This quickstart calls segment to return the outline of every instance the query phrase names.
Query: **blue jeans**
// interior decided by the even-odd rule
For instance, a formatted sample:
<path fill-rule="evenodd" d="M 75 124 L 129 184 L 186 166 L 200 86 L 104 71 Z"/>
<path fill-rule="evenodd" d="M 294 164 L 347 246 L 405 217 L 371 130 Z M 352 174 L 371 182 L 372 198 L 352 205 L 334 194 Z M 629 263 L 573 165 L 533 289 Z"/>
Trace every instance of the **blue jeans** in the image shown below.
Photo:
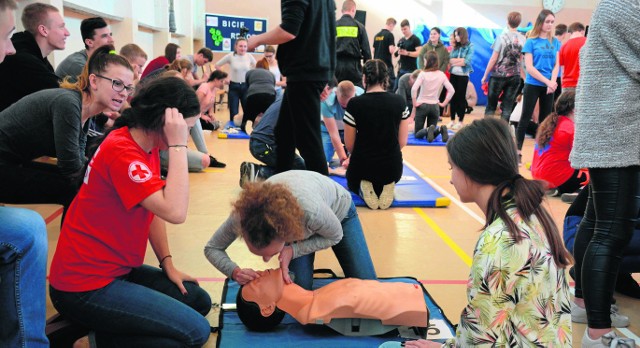
<path fill-rule="evenodd" d="M 50 294 L 53 305 L 65 318 L 89 328 L 95 333 L 95 342 L 98 346 L 113 347 L 200 347 L 206 343 L 210 335 L 210 325 L 204 317 L 211 309 L 211 300 L 207 292 L 193 282 L 183 282 L 188 295 L 182 295 L 177 286 L 168 279 L 161 269 L 143 265 L 124 276 L 116 279 L 105 287 L 95 290 L 83 292 L 66 292 L 50 287 Z"/>
<path fill-rule="evenodd" d="M 327 162 L 331 162 L 332 159 L 335 153 L 335 149 L 331 141 L 331 139 L 327 129 L 323 123 L 321 123 L 321 134 L 323 145 L 324 152 L 325 156 Z M 339 129 L 339 136 L 343 144 L 344 142 L 344 131 Z"/>
<path fill-rule="evenodd" d="M 19 208 L 0 207 L 0 347 L 49 347 L 49 342 L 45 334 L 46 308 L 46 275 L 47 253 L 47 233 L 44 221 L 40 215 L 33 211 Z"/>
<path fill-rule="evenodd" d="M 248 87 L 246 83 L 230 82 L 229 86 L 228 97 L 228 104 L 230 112 L 230 120 L 233 121 L 233 117 L 239 112 L 239 104 L 241 103 L 244 111 L 246 105 L 247 91 Z"/>
<path fill-rule="evenodd" d="M 343 237 L 341 241 L 332 247 L 334 253 L 346 277 L 350 277 L 362 279 L 376 279 L 376 274 L 359 219 L 355 205 L 352 203 L 347 215 L 341 222 L 343 233 Z M 292 260 L 289 267 L 290 271 L 294 273 L 295 277 L 295 283 L 308 290 L 312 288 L 315 253 L 311 253 Z"/>
<path fill-rule="evenodd" d="M 277 145 L 269 145 L 257 139 L 253 138 L 250 141 L 250 152 L 255 158 L 266 164 L 266 166 L 261 165 L 257 165 L 258 169 L 258 177 L 264 179 L 268 178 L 276 173 L 277 149 Z M 296 154 L 294 160 L 293 170 L 304 170 L 306 169 L 304 161 L 300 156 Z"/>

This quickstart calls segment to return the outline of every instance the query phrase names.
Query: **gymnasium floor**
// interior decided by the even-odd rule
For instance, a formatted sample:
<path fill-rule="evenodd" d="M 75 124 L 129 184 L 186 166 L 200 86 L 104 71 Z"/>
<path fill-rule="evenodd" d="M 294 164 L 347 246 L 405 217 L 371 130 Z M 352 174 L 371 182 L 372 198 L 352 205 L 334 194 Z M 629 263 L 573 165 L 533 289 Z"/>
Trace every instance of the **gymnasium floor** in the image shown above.
<path fill-rule="evenodd" d="M 484 220 L 483 214 L 475 205 L 460 203 L 453 187 L 449 182 L 450 174 L 445 147 L 408 146 L 403 149 L 404 161 L 433 186 L 451 199 L 451 205 L 446 208 L 392 208 L 386 211 L 357 208 L 378 277 L 411 276 L 421 280 L 452 322 L 458 324 L 460 312 L 466 303 L 465 290 L 473 249 Z M 224 276 L 210 265 L 203 253 L 204 245 L 230 212 L 230 204 L 239 192 L 239 166 L 244 161 L 254 161 L 248 149 L 248 140 L 218 139 L 217 133 L 205 133 L 211 155 L 228 165 L 223 169 L 208 168 L 205 172 L 190 174 L 190 202 L 188 218 L 183 225 L 168 225 L 169 240 L 174 262 L 179 269 L 200 279 L 200 285 L 209 291 L 214 303 L 220 304 Z M 39 212 L 47 221 L 49 240 L 49 263 L 52 257 L 59 235 L 61 207 L 52 205 L 28 206 Z M 228 250 L 230 256 L 242 266 L 256 269 L 277 268 L 277 258 L 266 264 L 258 257 L 250 254 L 243 242 L 237 240 Z M 640 343 L 640 301 L 619 294 L 615 294 L 622 313 L 631 318 L 631 325 L 622 335 L 636 335 L 636 342 Z M 342 276 L 342 272 L 331 251 L 321 251 L 316 258 L 316 268 L 330 268 Z M 560 229 L 568 204 L 561 202 L 559 198 L 549 198 L 547 205 Z M 578 347 L 585 328 L 584 324 L 573 324 L 574 346 Z M 530 162 L 532 157 L 533 140 L 527 137 L 523 151 L 524 162 Z M 465 124 L 482 117 L 484 111 L 483 107 L 476 107 L 474 112 L 466 117 Z M 218 307 L 214 308 L 208 317 L 213 327 L 218 324 Z M 148 248 L 146 263 L 154 266 L 158 263 L 152 251 Z M 215 116 L 220 120 L 228 120 L 228 110 L 219 110 Z M 521 167 L 521 175 L 531 179 L 531 174 L 525 167 Z M 47 300 L 47 317 L 56 312 Z M 206 347 L 214 347 L 216 340 L 213 334 Z"/>

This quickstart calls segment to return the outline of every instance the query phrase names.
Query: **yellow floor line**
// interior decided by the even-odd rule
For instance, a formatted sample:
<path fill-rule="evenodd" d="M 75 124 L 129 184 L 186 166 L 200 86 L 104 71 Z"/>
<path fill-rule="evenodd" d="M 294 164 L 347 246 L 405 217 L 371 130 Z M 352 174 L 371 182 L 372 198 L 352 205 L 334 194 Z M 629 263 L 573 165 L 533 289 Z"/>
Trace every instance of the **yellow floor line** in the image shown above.
<path fill-rule="evenodd" d="M 438 226 L 422 209 L 418 208 L 414 208 L 417 214 L 423 218 L 423 219 L 428 225 L 458 256 L 469 268 L 472 263 L 472 258 L 468 255 Z"/>

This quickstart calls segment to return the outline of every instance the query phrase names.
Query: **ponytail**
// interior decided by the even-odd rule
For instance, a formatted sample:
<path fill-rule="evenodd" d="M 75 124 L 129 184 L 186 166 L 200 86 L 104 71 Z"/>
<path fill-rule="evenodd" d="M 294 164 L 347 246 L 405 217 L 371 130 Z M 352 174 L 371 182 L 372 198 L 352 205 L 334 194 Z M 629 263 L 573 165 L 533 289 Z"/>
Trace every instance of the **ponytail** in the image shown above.
<path fill-rule="evenodd" d="M 566 116 L 572 114 L 575 108 L 575 91 L 568 90 L 562 93 L 555 104 L 555 109 L 556 111 L 547 116 L 538 129 L 536 136 L 536 142 L 540 148 L 546 147 L 554 133 L 557 126 L 559 116 Z"/>

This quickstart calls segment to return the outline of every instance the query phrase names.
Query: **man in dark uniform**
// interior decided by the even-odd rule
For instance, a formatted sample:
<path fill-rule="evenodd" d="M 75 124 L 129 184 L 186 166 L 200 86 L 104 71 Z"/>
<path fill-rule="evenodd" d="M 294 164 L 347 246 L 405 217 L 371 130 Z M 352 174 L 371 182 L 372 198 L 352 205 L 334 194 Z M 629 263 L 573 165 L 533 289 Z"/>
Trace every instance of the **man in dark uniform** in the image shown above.
<path fill-rule="evenodd" d="M 417 69 L 417 57 L 421 48 L 421 42 L 419 38 L 411 32 L 409 21 L 405 18 L 401 23 L 401 29 L 404 37 L 400 39 L 397 45 L 397 49 L 394 56 L 400 56 L 398 76 L 402 76 L 407 73 L 410 73 Z M 397 90 L 397 83 L 395 88 Z"/>
<path fill-rule="evenodd" d="M 336 49 L 337 63 L 335 75 L 338 81 L 350 80 L 354 85 L 362 87 L 362 63 L 371 59 L 371 53 L 367 33 L 363 24 L 355 20 L 356 6 L 355 1 L 351 0 L 345 0 L 342 6 L 342 12 L 343 16 L 336 22 Z"/>
<path fill-rule="evenodd" d="M 388 89 L 390 92 L 395 84 L 396 77 L 394 71 L 392 59 L 392 55 L 395 51 L 395 39 L 392 33 L 397 22 L 394 18 L 388 18 L 385 27 L 379 33 L 375 35 L 373 44 L 374 52 L 374 58 L 382 60 L 387 65 L 389 73 L 389 84 Z"/>

